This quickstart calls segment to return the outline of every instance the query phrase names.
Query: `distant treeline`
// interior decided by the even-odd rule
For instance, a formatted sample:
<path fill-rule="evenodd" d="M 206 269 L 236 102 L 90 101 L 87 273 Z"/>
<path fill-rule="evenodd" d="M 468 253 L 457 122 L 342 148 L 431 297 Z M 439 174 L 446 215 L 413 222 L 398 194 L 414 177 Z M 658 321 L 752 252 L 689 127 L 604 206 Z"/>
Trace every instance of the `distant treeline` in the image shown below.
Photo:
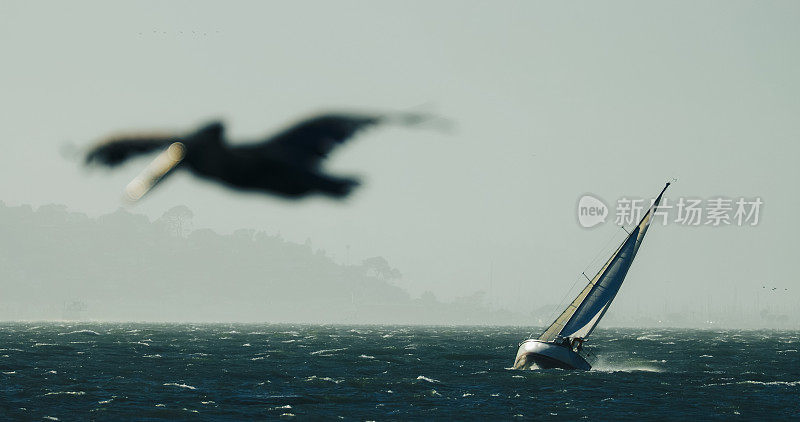
<path fill-rule="evenodd" d="M 402 274 L 381 257 L 369 258 L 356 265 L 343 265 L 335 262 L 321 250 L 314 250 L 310 241 L 301 244 L 288 241 L 278 236 L 245 228 L 225 236 L 208 229 L 191 230 L 192 212 L 185 206 L 173 207 L 156 220 L 121 209 L 113 213 L 94 218 L 59 205 L 9 207 L 0 203 L 0 319 L 46 319 L 75 318 L 76 302 L 83 318 L 102 320 L 197 321 L 264 321 L 287 322 L 483 324 L 500 323 L 528 323 L 505 311 L 491 311 L 484 306 L 481 293 L 471 294 L 453 303 L 443 304 L 430 294 L 414 299 L 393 283 Z"/>

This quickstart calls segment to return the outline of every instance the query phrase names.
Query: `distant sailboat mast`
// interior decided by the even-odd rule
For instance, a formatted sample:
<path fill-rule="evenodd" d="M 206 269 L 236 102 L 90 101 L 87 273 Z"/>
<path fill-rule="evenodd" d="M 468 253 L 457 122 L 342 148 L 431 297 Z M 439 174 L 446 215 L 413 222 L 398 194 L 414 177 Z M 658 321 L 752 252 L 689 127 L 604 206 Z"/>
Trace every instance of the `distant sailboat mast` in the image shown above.
<path fill-rule="evenodd" d="M 559 339 L 578 339 L 583 340 L 588 337 L 600 321 L 618 292 L 652 220 L 653 215 L 670 183 L 667 183 L 650 208 L 637 225 L 630 233 L 607 262 L 560 316 L 552 323 L 538 339 L 545 342 L 549 342 Z"/>

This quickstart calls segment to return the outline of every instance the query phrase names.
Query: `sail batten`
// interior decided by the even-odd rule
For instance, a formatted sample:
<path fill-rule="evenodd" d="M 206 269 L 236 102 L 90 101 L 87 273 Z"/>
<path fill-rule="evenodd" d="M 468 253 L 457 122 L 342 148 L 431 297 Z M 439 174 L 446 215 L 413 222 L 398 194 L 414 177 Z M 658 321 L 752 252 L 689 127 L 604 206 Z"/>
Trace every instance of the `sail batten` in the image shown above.
<path fill-rule="evenodd" d="M 669 183 L 667 183 L 648 211 L 642 218 L 639 223 L 628 235 L 604 265 L 563 312 L 545 331 L 538 339 L 542 341 L 552 341 L 558 338 L 579 338 L 584 339 L 591 333 L 602 318 L 616 295 L 629 269 L 652 219 L 654 213 Z"/>

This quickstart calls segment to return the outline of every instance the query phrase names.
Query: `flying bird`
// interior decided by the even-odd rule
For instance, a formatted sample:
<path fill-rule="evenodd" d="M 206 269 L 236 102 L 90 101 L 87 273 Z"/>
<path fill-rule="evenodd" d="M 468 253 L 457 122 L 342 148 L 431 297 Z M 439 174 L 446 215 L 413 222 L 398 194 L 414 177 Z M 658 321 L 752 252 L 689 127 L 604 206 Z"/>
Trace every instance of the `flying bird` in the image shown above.
<path fill-rule="evenodd" d="M 154 161 L 125 188 L 126 199 L 136 202 L 174 169 L 185 168 L 197 176 L 214 180 L 234 189 L 262 192 L 293 199 L 316 193 L 338 198 L 346 197 L 360 182 L 355 178 L 330 175 L 322 171 L 322 164 L 333 149 L 366 128 L 386 123 L 416 125 L 433 119 L 428 115 L 411 113 L 367 114 L 330 113 L 317 115 L 299 122 L 259 142 L 233 146 L 225 141 L 223 123 L 213 122 L 192 133 L 182 136 L 172 134 L 124 136 L 111 138 L 91 148 L 85 158 L 86 164 L 119 165 L 134 156 L 161 151 Z"/>

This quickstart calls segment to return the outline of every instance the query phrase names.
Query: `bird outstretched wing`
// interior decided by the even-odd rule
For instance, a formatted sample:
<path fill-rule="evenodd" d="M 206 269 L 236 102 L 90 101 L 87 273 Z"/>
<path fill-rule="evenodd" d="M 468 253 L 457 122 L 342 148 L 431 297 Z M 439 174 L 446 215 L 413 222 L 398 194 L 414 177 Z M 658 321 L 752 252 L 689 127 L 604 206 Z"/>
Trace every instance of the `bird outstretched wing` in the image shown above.
<path fill-rule="evenodd" d="M 337 146 L 350 139 L 360 131 L 366 128 L 380 123 L 391 122 L 402 124 L 414 124 L 425 119 L 425 116 L 416 114 L 358 114 L 328 113 L 314 116 L 304 120 L 267 139 L 263 147 L 271 152 L 281 155 L 283 159 L 289 160 L 301 165 L 311 167 L 317 166 Z"/>
<path fill-rule="evenodd" d="M 86 164 L 99 163 L 110 166 L 115 166 L 134 156 L 164 150 L 175 142 L 181 142 L 185 144 L 197 144 L 201 146 L 210 142 L 223 142 L 224 128 L 221 122 L 213 121 L 194 132 L 183 136 L 167 133 L 145 133 L 123 136 L 115 136 L 99 143 L 90 149 L 85 158 Z"/>
<path fill-rule="evenodd" d="M 86 164 L 91 164 L 98 163 L 110 166 L 115 166 L 134 156 L 162 150 L 174 142 L 179 140 L 178 136 L 162 135 L 147 135 L 135 136 L 122 136 L 110 138 L 101 142 L 90 149 L 86 156 L 85 160 Z"/>

